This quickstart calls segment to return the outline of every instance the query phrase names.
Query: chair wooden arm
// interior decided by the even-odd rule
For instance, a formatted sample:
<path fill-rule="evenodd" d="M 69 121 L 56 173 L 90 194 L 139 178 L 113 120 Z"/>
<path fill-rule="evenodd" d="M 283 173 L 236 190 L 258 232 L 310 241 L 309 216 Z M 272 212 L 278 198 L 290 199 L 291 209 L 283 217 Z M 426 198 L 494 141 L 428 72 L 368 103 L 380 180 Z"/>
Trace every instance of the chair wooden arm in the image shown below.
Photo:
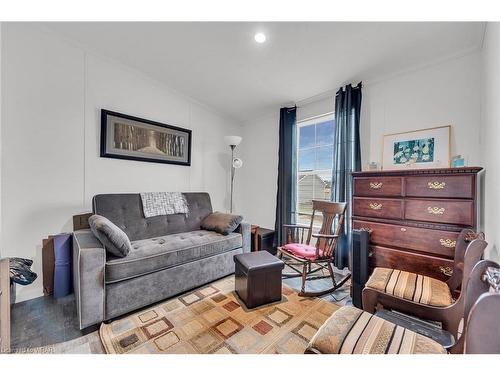
<path fill-rule="evenodd" d="M 330 239 L 337 238 L 340 236 L 338 235 L 334 235 L 318 234 L 312 234 L 312 237 L 317 238 L 321 238 Z"/>
<path fill-rule="evenodd" d="M 283 224 L 282 226 L 286 228 L 295 228 L 306 229 L 310 229 L 310 227 L 308 226 L 297 224 Z"/>

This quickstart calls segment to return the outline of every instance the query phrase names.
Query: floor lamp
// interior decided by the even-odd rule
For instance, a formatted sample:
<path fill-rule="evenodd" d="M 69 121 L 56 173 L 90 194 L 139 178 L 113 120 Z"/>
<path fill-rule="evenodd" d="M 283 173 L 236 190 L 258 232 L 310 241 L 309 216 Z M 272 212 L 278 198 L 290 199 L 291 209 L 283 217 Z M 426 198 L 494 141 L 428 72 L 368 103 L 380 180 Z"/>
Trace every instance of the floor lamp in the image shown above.
<path fill-rule="evenodd" d="M 233 196 L 234 182 L 235 170 L 241 167 L 243 164 L 242 160 L 234 157 L 234 149 L 242 142 L 242 137 L 238 136 L 225 136 L 224 139 L 226 143 L 231 149 L 231 174 L 230 197 L 230 214 L 233 210 Z"/>

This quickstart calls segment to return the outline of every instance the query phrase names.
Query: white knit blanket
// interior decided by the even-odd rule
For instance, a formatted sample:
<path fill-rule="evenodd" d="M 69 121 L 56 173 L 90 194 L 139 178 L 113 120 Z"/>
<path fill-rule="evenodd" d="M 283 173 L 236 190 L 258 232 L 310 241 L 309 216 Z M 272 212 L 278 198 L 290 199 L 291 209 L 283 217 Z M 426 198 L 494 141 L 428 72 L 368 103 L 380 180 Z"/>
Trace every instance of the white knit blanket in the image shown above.
<path fill-rule="evenodd" d="M 178 192 L 148 192 L 140 194 L 142 202 L 144 215 L 146 218 L 165 215 L 176 214 L 188 214 L 189 211 L 186 199 L 182 193 Z"/>

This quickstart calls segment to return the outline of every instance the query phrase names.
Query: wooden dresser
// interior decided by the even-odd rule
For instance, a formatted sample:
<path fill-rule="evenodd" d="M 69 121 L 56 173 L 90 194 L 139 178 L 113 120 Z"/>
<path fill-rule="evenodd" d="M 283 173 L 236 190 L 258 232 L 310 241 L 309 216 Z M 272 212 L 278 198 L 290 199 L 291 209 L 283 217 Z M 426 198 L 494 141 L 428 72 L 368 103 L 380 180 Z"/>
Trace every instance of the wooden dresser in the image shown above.
<path fill-rule="evenodd" d="M 477 175 L 483 168 L 477 167 L 406 170 L 400 171 L 369 171 L 353 173 L 353 191 L 352 212 L 353 229 L 365 229 L 371 231 L 370 254 L 370 266 L 394 268 L 419 273 L 443 280 L 447 279 L 451 273 L 453 265 L 454 249 L 459 232 L 464 228 L 476 229 L 477 217 Z"/>

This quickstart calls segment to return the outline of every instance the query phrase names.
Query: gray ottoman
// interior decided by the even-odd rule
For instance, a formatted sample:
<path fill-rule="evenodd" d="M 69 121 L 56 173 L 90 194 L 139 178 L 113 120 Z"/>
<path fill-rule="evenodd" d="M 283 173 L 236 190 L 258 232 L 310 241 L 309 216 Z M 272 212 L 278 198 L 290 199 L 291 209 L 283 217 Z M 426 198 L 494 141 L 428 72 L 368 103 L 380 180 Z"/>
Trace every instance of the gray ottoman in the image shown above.
<path fill-rule="evenodd" d="M 284 267 L 284 263 L 280 260 L 266 251 L 255 252 L 239 254 L 234 256 L 235 266 L 235 291 L 248 308 L 253 308 L 262 305 L 281 300 L 282 294 L 282 271 Z"/>

